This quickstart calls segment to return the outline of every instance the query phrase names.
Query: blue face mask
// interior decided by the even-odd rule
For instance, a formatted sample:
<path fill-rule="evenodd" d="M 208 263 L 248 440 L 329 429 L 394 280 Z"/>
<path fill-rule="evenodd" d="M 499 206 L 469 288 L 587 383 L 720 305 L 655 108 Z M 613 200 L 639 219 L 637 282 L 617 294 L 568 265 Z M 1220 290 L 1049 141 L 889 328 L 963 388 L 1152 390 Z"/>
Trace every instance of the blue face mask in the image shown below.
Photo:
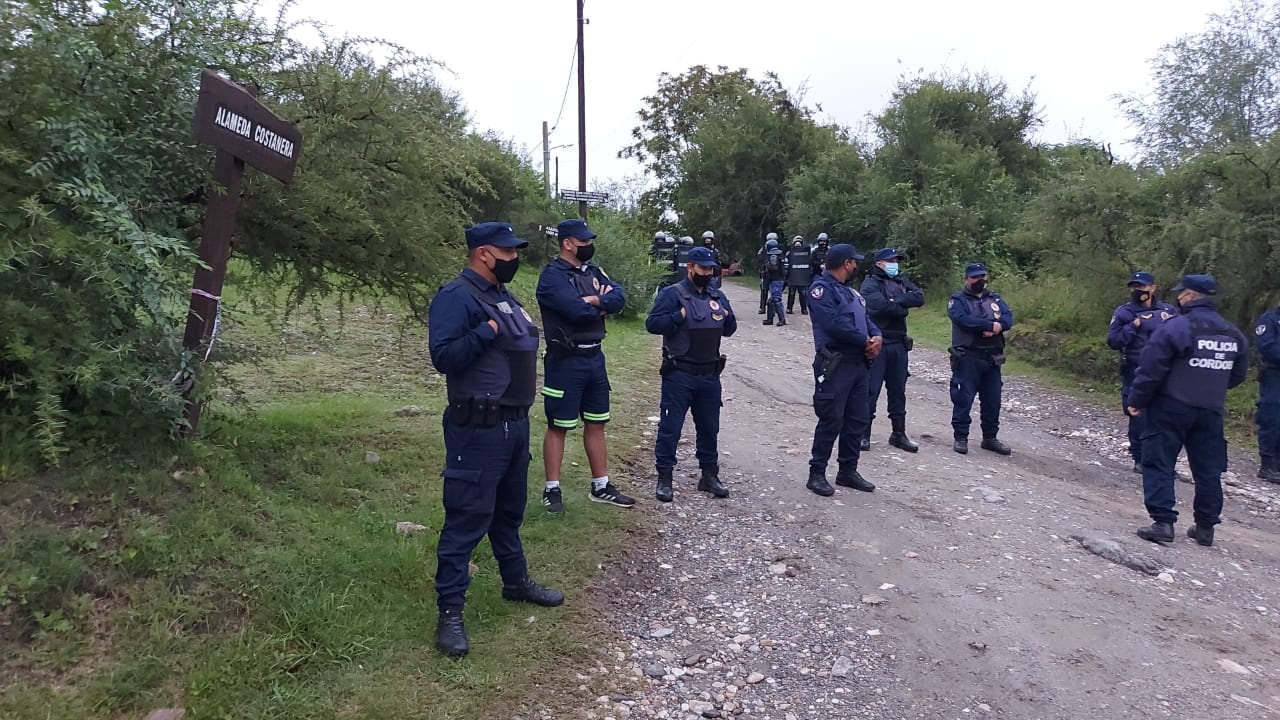
<path fill-rule="evenodd" d="M 884 270 L 888 277 L 892 278 L 896 277 L 899 273 L 899 263 L 885 263 Z"/>

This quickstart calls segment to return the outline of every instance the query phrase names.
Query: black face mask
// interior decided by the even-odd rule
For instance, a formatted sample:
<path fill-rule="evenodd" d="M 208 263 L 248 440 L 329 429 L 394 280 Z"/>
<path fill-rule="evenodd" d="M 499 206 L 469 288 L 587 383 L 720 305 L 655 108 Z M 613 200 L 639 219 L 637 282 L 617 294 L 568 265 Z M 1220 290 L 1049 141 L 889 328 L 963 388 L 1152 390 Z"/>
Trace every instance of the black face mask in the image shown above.
<path fill-rule="evenodd" d="M 492 270 L 498 282 L 504 284 L 511 282 L 519 269 L 520 261 L 519 255 L 518 257 L 508 260 L 494 258 L 495 262 Z"/>
<path fill-rule="evenodd" d="M 984 278 L 984 280 L 979 280 L 974 282 L 971 286 L 972 291 L 976 294 L 980 294 L 984 292 L 987 286 L 987 282 Z"/>
<path fill-rule="evenodd" d="M 704 288 L 708 287 L 712 279 L 712 275 L 694 274 L 690 276 L 691 283 L 699 288 Z"/>
<path fill-rule="evenodd" d="M 1148 291 L 1140 289 L 1135 289 L 1131 291 L 1131 300 L 1136 304 L 1144 304 L 1150 299 L 1150 294 Z"/>
<path fill-rule="evenodd" d="M 575 249 L 575 256 L 578 261 L 585 263 L 593 258 L 595 251 L 594 243 L 582 246 L 577 246 Z"/>

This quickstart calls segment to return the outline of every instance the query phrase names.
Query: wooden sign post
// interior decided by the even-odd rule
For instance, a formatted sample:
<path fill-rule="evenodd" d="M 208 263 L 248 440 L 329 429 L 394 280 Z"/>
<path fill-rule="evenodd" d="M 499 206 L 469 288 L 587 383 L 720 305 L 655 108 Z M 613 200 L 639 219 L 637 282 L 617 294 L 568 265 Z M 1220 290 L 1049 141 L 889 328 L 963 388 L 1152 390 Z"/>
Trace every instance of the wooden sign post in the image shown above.
<path fill-rule="evenodd" d="M 209 70 L 203 70 L 194 121 L 194 137 L 197 143 L 213 146 L 216 150 L 213 178 L 222 190 L 212 194 L 206 210 L 198 253 L 203 265 L 196 268 L 183 347 L 195 354 L 210 340 L 219 307 L 241 188 L 241 182 L 246 163 L 287 184 L 292 180 L 301 146 L 301 133 L 294 124 L 274 114 L 244 88 L 221 77 Z M 189 399 L 187 406 L 187 436 L 195 435 L 201 414 L 201 403 Z"/>

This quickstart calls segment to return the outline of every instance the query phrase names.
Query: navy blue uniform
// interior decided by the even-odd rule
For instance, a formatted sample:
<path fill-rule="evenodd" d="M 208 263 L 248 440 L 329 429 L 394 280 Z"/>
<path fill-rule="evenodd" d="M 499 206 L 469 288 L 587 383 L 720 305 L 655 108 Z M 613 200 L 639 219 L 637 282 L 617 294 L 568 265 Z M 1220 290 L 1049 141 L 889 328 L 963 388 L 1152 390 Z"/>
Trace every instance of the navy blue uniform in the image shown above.
<path fill-rule="evenodd" d="M 429 348 L 433 366 L 446 377 L 449 404 L 442 419 L 446 458 L 443 473 L 445 521 L 439 541 L 436 586 L 440 609 L 462 609 L 470 578 L 468 567 L 473 550 L 487 533 L 505 585 L 517 585 L 526 575 L 526 563 L 519 533 L 527 500 L 527 478 L 530 459 L 528 411 L 536 394 L 536 359 L 540 335 L 530 316 L 505 286 L 492 284 L 468 268 L 436 294 L 429 309 Z M 498 333 L 487 324 L 490 319 L 499 325 Z"/>
<path fill-rule="evenodd" d="M 901 274 L 891 279 L 879 266 L 873 266 L 861 286 L 861 293 L 866 300 L 869 317 L 882 332 L 883 346 L 881 353 L 872 363 L 869 379 L 869 423 L 874 422 L 881 388 L 888 387 L 887 414 L 892 421 L 905 420 L 906 409 L 905 388 L 909 376 L 906 320 L 910 309 L 924 306 L 925 299 L 923 291 Z"/>
<path fill-rule="evenodd" d="M 1259 452 L 1264 470 L 1280 473 L 1280 308 L 1274 308 L 1261 316 L 1255 324 L 1255 338 L 1263 362 L 1259 377 L 1259 397 L 1256 416 L 1258 435 Z"/>
<path fill-rule="evenodd" d="M 865 357 L 867 339 L 881 335 L 881 331 L 867 314 L 867 302 L 860 293 L 846 286 L 827 271 L 813 280 L 808 292 L 815 350 L 813 370 L 815 380 L 814 409 L 818 419 L 809 461 L 811 474 L 824 474 L 835 443 L 839 439 L 837 458 L 840 474 L 855 473 L 860 455 L 860 442 L 868 422 L 868 364 Z"/>
<path fill-rule="evenodd" d="M 687 279 L 660 292 L 646 320 L 647 332 L 663 336 L 663 352 L 673 365 L 662 375 L 660 418 L 655 446 L 656 469 L 660 472 L 673 470 L 676 463 L 676 448 L 686 416 L 691 410 L 696 431 L 696 456 L 701 468 L 718 466 L 719 413 L 722 405 L 720 339 L 736 333 L 737 321 L 726 296 L 712 287 L 701 291 Z"/>
<path fill-rule="evenodd" d="M 1121 407 L 1128 417 L 1128 433 L 1131 455 L 1135 462 L 1141 463 L 1142 436 L 1145 425 L 1145 417 L 1128 415 L 1126 409 L 1130 406 L 1129 397 L 1141 352 L 1154 332 L 1166 321 L 1178 315 L 1178 310 L 1168 303 L 1156 302 L 1150 307 L 1130 302 L 1115 309 L 1108 331 L 1107 342 L 1109 347 L 1122 353 L 1121 371 L 1122 386 Z M 1139 326 L 1132 325 L 1135 319 L 1139 320 Z"/>
<path fill-rule="evenodd" d="M 762 276 L 768 290 L 766 324 L 772 324 L 775 314 L 780 323 L 785 323 L 785 316 L 782 297 L 787 271 L 786 255 L 780 247 L 771 250 L 767 250 L 763 253 L 761 262 Z"/>
<path fill-rule="evenodd" d="M 1247 343 L 1240 331 L 1220 316 L 1211 301 L 1203 298 L 1183 305 L 1183 314 L 1164 322 L 1151 336 L 1141 354 L 1130 394 L 1130 405 L 1147 415 L 1142 461 L 1145 504 L 1153 522 L 1176 523 L 1175 496 L 1175 461 L 1184 446 L 1195 483 L 1194 514 L 1196 525 L 1211 526 L 1219 523 L 1223 500 L 1220 478 L 1228 463 L 1223 419 L 1226 390 L 1242 383 L 1247 377 Z"/>
<path fill-rule="evenodd" d="M 984 440 L 996 438 L 999 432 L 1002 388 L 1002 366 L 1004 362 L 1005 333 L 1013 326 L 1014 318 L 1012 311 L 998 293 L 987 291 L 977 295 L 966 289 L 954 294 L 948 301 L 948 315 L 952 323 L 952 339 L 951 354 L 952 374 L 950 393 L 953 404 L 952 426 L 955 439 L 968 439 L 971 423 L 971 411 L 975 396 L 981 401 L 980 422 Z M 998 335 L 983 338 L 983 333 L 991 330 L 998 321 L 1004 330 Z"/>
<path fill-rule="evenodd" d="M 559 430 L 570 430 L 577 426 L 579 418 L 588 423 L 607 423 L 610 418 L 610 386 L 601 344 L 606 333 L 604 316 L 621 312 L 627 300 L 622 287 L 614 283 L 601 268 L 588 262 L 577 268 L 559 256 L 546 265 L 539 279 L 536 293 L 547 343 L 547 351 L 544 363 L 544 407 L 548 425 Z M 588 303 L 583 298 L 599 296 L 599 306 Z"/>

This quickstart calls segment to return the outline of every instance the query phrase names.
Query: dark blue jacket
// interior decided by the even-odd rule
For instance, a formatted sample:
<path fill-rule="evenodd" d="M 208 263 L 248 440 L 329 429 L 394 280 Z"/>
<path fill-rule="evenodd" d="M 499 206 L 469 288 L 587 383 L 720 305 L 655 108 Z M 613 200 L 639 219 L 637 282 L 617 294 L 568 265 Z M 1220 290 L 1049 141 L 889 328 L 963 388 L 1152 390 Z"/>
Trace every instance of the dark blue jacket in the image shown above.
<path fill-rule="evenodd" d="M 1259 317 L 1255 325 L 1256 343 L 1262 359 L 1263 365 L 1262 373 L 1265 375 L 1280 374 L 1280 308 L 1274 308 Z"/>
<path fill-rule="evenodd" d="M 985 290 L 981 295 L 975 295 L 966 289 L 952 295 L 948 302 L 948 316 L 952 323 L 952 346 L 983 350 L 997 351 L 1003 349 L 1006 333 L 1014 325 L 1014 316 L 1012 311 L 998 293 Z M 992 330 L 994 322 L 1000 322 L 1003 332 L 989 338 L 984 338 L 981 333 Z"/>
<path fill-rule="evenodd" d="M 891 279 L 879 266 L 873 266 L 861 285 L 861 293 L 866 300 L 868 312 L 872 320 L 881 330 L 886 342 L 903 341 L 908 333 L 906 322 L 910 308 L 922 307 L 925 302 L 924 292 L 903 275 Z"/>
<path fill-rule="evenodd" d="M 867 301 L 861 294 L 841 282 L 825 270 L 810 286 L 808 303 L 811 320 L 815 351 L 827 350 L 833 352 L 861 355 L 865 353 L 867 340 L 871 337 L 881 336 L 881 330 L 872 320 L 867 311 Z"/>
<path fill-rule="evenodd" d="M 604 316 L 619 313 L 625 305 L 626 297 L 621 286 L 613 282 L 601 268 L 588 262 L 577 268 L 558 256 L 545 266 L 540 276 L 536 291 L 536 296 L 543 322 L 543 331 L 548 343 L 566 341 L 572 344 L 598 344 L 605 335 Z M 598 307 L 585 302 L 584 298 L 597 294 L 601 300 Z M 613 288 L 608 294 L 603 294 L 607 287 Z"/>
<path fill-rule="evenodd" d="M 1243 334 L 1221 316 L 1210 300 L 1200 299 L 1184 305 L 1182 314 L 1163 323 L 1151 336 L 1141 355 L 1128 400 L 1129 407 L 1145 409 L 1156 395 L 1165 395 L 1193 407 L 1218 410 L 1223 408 L 1227 390 L 1241 384 L 1247 377 L 1248 346 Z"/>
<path fill-rule="evenodd" d="M 1116 308 L 1108 330 L 1107 343 L 1109 347 L 1122 353 L 1125 368 L 1129 369 L 1136 368 L 1142 350 L 1158 327 L 1168 320 L 1179 315 L 1178 310 L 1168 303 L 1156 302 L 1150 308 L 1131 302 Z M 1134 318 L 1141 318 L 1140 327 L 1133 327 Z"/>

